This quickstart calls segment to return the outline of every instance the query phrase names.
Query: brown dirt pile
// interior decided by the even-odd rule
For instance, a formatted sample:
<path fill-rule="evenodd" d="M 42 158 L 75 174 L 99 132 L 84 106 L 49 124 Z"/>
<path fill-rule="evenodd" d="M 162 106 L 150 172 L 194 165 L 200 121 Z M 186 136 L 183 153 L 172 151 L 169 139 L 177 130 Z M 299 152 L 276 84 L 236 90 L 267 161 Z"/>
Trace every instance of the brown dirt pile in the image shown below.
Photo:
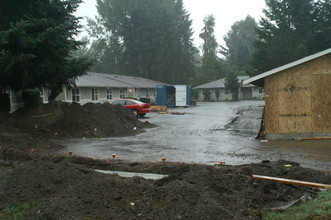
<path fill-rule="evenodd" d="M 7 120 L 4 114 L 0 115 L 0 120 L 4 121 L 1 125 L 1 131 L 6 132 L 10 131 L 15 132 L 20 132 L 49 137 L 55 137 L 78 138 L 87 137 L 85 138 L 98 137 L 96 138 L 105 137 L 131 135 L 141 131 L 142 128 L 151 127 L 152 125 L 147 122 L 144 123 L 140 121 L 133 115 L 131 111 L 121 106 L 114 106 L 108 103 L 100 104 L 95 104 L 89 103 L 82 106 L 76 103 L 53 102 L 48 104 L 40 106 L 36 108 L 23 108 L 11 115 L 8 114 L 9 118 Z"/>
<path fill-rule="evenodd" d="M 265 175 L 307 181 L 330 184 L 331 180 L 331 173 L 303 168 L 298 164 L 286 161 L 268 162 L 237 166 L 226 166 L 216 167 L 196 164 L 160 163 L 136 163 L 120 161 L 99 160 L 59 154 L 58 150 L 62 148 L 48 141 L 47 137 L 100 137 L 120 135 L 135 134 L 133 127 L 142 128 L 151 126 L 150 124 L 141 122 L 128 110 L 121 107 L 102 104 L 79 106 L 81 105 L 55 102 L 35 109 L 24 109 L 12 115 L 0 114 L 0 183 L 0 218 L 8 219 L 8 216 L 1 216 L 5 209 L 21 207 L 25 204 L 29 204 L 31 208 L 22 210 L 22 219 L 159 219 L 260 219 L 266 209 L 283 205 L 290 201 L 298 199 L 306 193 L 314 197 L 314 191 L 274 182 L 261 180 L 252 178 L 252 174 Z M 126 178 L 115 175 L 107 175 L 95 172 L 94 169 L 109 169 L 121 171 L 146 172 L 165 174 L 169 176 L 159 180 L 149 180 L 138 177 Z M 284 164 L 292 164 L 292 168 L 286 169 Z"/>
<path fill-rule="evenodd" d="M 151 164 L 141 163 L 128 163 L 117 161 L 114 166 L 110 161 L 91 160 L 93 159 L 65 156 L 45 156 L 32 153 L 31 160 L 12 162 L 0 167 L 0 210 L 10 207 L 17 207 L 27 202 L 33 204 L 32 208 L 23 212 L 23 219 L 260 219 L 266 209 L 279 206 L 299 198 L 306 193 L 313 195 L 316 194 L 305 190 L 284 184 L 268 181 L 253 179 L 251 173 L 325 183 L 331 183 L 331 174 L 309 169 L 305 169 L 294 163 L 283 161 L 236 166 L 224 166 L 219 168 L 203 165 L 166 163 L 164 167 L 162 163 Z M 108 175 L 97 173 L 93 169 L 112 169 L 116 170 L 138 172 L 150 172 L 170 175 L 160 180 L 148 180 L 138 177 L 126 178 L 115 175 Z M 290 164 L 294 166 L 289 170 L 284 169 L 284 164 Z"/>

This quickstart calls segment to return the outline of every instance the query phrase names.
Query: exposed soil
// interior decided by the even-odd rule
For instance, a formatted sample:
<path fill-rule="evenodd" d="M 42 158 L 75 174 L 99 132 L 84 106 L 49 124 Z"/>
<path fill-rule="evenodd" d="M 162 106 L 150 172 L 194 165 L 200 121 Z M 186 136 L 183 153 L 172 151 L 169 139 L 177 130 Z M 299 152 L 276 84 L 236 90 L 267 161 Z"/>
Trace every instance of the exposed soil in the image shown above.
<path fill-rule="evenodd" d="M 89 103 L 82 106 L 77 103 L 51 102 L 51 103 L 34 108 L 23 108 L 11 115 L 7 114 L 8 118 L 6 120 L 6 114 L 2 113 L 0 116 L 0 121 L 4 121 L 1 126 L 0 131 L 4 132 L 13 131 L 21 132 L 46 137 L 79 138 L 83 137 L 88 138 L 96 138 L 116 136 L 121 136 L 137 134 L 143 128 L 152 127 L 148 122 L 144 123 L 140 121 L 133 115 L 131 111 L 118 105 L 115 106 L 108 103 L 100 104 L 95 104 Z"/>
<path fill-rule="evenodd" d="M 266 175 L 329 184 L 331 180 L 331 173 L 302 168 L 299 164 L 287 161 L 264 162 L 237 166 L 210 166 L 198 164 L 161 163 L 141 163 L 116 160 L 95 160 L 57 152 L 63 147 L 52 144 L 47 139 L 61 137 L 99 137 L 131 135 L 153 125 L 137 120 L 129 110 L 107 104 L 87 105 L 82 106 L 74 104 L 58 103 L 53 103 L 34 109 L 23 109 L 12 115 L 0 113 L 0 154 L 1 158 L 0 177 L 0 211 L 12 207 L 19 207 L 26 203 L 31 204 L 33 208 L 23 211 L 23 219 L 259 219 L 266 210 L 283 205 L 290 201 L 297 199 L 307 193 L 311 196 L 315 196 L 315 190 L 300 188 L 280 183 L 255 179 L 252 174 Z M 116 175 L 107 175 L 95 172 L 94 169 L 100 169 L 137 172 L 148 172 L 169 175 L 159 180 L 148 180 L 140 177 L 126 178 Z M 285 168 L 286 164 L 291 164 L 292 168 Z"/>

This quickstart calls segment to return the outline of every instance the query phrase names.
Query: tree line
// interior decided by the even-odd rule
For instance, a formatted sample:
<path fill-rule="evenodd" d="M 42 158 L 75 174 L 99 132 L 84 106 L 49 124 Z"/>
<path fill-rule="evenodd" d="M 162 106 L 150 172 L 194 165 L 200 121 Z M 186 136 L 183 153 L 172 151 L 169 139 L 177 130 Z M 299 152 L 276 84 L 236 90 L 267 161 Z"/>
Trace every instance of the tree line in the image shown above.
<path fill-rule="evenodd" d="M 236 75 L 255 75 L 331 47 L 331 31 L 330 26 L 331 0 L 266 0 L 266 7 L 263 11 L 264 16 L 257 22 L 250 16 L 234 23 L 224 38 L 225 45 L 219 45 L 214 34 L 215 22 L 213 15 L 207 15 L 204 20 L 204 26 L 199 36 L 204 41 L 200 52 L 193 42 L 192 20 L 189 13 L 185 8 L 182 0 L 97 0 L 98 14 L 95 19 L 88 19 L 89 37 L 78 41 L 75 37 L 80 31 L 79 19 L 73 15 L 82 0 L 25 0 L 0 1 L 0 87 L 17 90 L 31 88 L 45 87 L 51 90 L 51 99 L 56 97 L 63 85 L 73 86 L 76 77 L 85 74 L 87 70 L 99 72 L 139 76 L 171 84 L 186 84 L 197 85 L 225 77 L 229 87 L 236 85 Z"/>

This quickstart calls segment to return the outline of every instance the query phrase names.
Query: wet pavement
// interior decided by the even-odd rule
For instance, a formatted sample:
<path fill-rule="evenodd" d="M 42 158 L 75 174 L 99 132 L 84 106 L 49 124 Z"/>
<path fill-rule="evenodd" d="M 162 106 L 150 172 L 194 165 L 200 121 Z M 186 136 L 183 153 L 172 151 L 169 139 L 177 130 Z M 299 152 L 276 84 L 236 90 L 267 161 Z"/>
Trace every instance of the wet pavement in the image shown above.
<path fill-rule="evenodd" d="M 78 155 L 102 159 L 111 159 L 113 152 L 117 154 L 116 159 L 134 161 L 161 162 L 161 157 L 166 157 L 167 161 L 176 162 L 211 164 L 218 164 L 221 160 L 226 164 L 233 165 L 255 163 L 265 160 L 288 160 L 298 162 L 302 166 L 331 171 L 331 140 L 307 141 L 273 141 L 265 142 L 255 139 L 260 127 L 264 101 L 241 101 L 239 102 L 222 102 L 200 103 L 196 106 L 187 108 L 179 108 L 169 109 L 170 112 L 177 112 L 181 114 L 168 114 L 150 113 L 140 120 L 149 122 L 158 125 L 156 128 L 146 129 L 144 132 L 134 136 L 96 139 L 78 139 L 60 140 L 59 143 L 67 147 L 66 151 L 71 151 Z"/>

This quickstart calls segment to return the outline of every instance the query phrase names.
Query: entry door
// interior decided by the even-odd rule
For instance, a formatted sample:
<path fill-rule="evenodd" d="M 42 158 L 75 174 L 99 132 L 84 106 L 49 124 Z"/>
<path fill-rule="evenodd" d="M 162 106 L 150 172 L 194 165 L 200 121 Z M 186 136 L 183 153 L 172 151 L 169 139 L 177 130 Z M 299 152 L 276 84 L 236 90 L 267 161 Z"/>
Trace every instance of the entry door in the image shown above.
<path fill-rule="evenodd" d="M 241 89 L 243 97 L 243 100 L 251 100 L 252 98 L 252 88 L 248 87 L 250 88 L 246 88 L 245 87 L 241 88 Z"/>

